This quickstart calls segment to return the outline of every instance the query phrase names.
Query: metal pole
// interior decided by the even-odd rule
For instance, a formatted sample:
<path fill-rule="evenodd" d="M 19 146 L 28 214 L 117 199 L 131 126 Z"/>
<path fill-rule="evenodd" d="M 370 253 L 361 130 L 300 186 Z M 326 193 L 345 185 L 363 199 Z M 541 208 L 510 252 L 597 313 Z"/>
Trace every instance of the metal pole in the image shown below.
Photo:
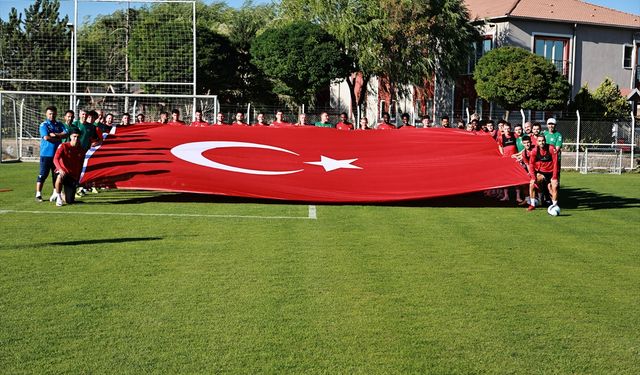
<path fill-rule="evenodd" d="M 523 109 L 521 107 L 520 112 L 522 119 L 522 123 L 523 125 L 526 121 L 526 117 Z"/>
<path fill-rule="evenodd" d="M 575 165 L 577 171 L 579 168 L 579 157 L 580 149 L 579 151 L 580 143 L 580 137 L 581 119 L 579 110 L 576 110 L 577 120 L 576 141 L 576 160 Z M 586 158 L 586 153 L 585 156 Z"/>
<path fill-rule="evenodd" d="M 20 113 L 19 132 L 18 137 L 19 135 L 18 142 L 18 160 L 22 160 L 22 145 L 23 121 L 24 103 L 24 99 L 22 99 L 20 106 Z"/>
<path fill-rule="evenodd" d="M 631 155 L 631 170 L 635 169 L 634 168 L 634 149 L 636 145 L 635 142 L 635 118 L 632 111 L 631 116 Z"/>
<path fill-rule="evenodd" d="M 73 41 L 73 48 L 72 59 L 73 63 L 72 96 L 73 102 L 71 110 L 77 111 L 77 100 L 76 96 L 77 92 L 77 39 L 76 30 L 78 26 L 78 0 L 74 0 L 74 18 Z"/>
<path fill-rule="evenodd" d="M 69 109 L 73 110 L 73 105 L 74 101 L 73 96 L 73 89 L 74 59 L 73 57 L 74 53 L 74 49 L 73 45 L 74 41 L 74 33 L 75 25 L 71 25 L 70 28 L 70 39 L 71 37 L 70 44 L 70 62 L 69 93 L 69 101 L 70 99 L 69 105 Z"/>
<path fill-rule="evenodd" d="M 248 103 L 247 107 L 246 118 L 246 123 L 249 124 L 251 123 L 250 119 L 250 115 L 251 103 Z"/>
<path fill-rule="evenodd" d="M 3 127 L 2 120 L 2 100 L 3 102 L 2 93 L 0 90 L 0 164 L 2 161 L 2 131 Z"/>
<path fill-rule="evenodd" d="M 197 61 L 196 46 L 197 42 L 196 25 L 196 4 L 195 0 L 192 4 L 193 39 L 193 48 L 192 46 L 193 52 L 193 96 L 192 119 L 195 118 L 195 113 L 197 102 L 196 103 L 197 85 Z"/>

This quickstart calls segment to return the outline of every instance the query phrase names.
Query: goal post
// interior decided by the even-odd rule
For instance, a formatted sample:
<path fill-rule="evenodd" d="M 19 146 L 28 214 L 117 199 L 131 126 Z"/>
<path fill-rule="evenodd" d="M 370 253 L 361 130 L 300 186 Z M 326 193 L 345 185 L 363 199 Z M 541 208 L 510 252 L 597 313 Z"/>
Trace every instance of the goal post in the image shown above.
<path fill-rule="evenodd" d="M 620 147 L 586 147 L 580 156 L 580 173 L 584 174 L 591 173 L 598 173 L 621 174 L 623 169 L 623 149 Z"/>

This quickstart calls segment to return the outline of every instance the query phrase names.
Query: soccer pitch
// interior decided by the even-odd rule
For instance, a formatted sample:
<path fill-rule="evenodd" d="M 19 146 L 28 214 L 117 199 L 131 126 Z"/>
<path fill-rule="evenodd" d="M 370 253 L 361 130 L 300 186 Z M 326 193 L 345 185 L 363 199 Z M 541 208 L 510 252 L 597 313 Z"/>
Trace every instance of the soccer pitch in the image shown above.
<path fill-rule="evenodd" d="M 130 191 L 104 191 L 84 197 L 78 205 L 59 207 L 50 202 L 36 203 L 33 197 L 38 164 L 0 164 L 0 194 L 0 373 L 426 373 L 459 374 L 480 373 L 639 374 L 640 362 L 640 174 L 600 175 L 562 174 L 561 217 L 550 217 L 543 208 L 532 212 L 476 196 L 387 205 L 316 205 L 255 201 L 195 195 Z M 44 196 L 51 194 L 50 180 L 45 183 Z"/>

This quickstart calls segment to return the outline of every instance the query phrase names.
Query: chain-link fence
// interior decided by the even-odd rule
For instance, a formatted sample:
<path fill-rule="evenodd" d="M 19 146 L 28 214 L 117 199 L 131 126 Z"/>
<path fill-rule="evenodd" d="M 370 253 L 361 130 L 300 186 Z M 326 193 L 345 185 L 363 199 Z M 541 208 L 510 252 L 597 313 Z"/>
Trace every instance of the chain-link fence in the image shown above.
<path fill-rule="evenodd" d="M 196 77 L 195 65 L 196 31 L 196 10 L 195 1 L 185 0 L 61 0 L 57 10 L 55 2 L 46 3 L 17 0 L 13 3 L 16 7 L 3 25 L 0 49 L 0 88 L 13 91 L 93 93 L 108 90 L 120 93 L 194 94 Z"/>

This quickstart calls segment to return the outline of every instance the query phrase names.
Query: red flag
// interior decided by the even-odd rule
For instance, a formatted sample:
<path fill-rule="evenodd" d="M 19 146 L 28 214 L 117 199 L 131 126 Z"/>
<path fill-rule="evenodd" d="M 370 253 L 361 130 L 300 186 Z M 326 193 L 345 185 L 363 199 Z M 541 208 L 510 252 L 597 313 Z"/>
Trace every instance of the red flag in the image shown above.
<path fill-rule="evenodd" d="M 203 193 L 247 197 L 321 202 L 376 202 L 415 199 L 451 195 L 528 183 L 529 177 L 515 159 L 502 157 L 493 138 L 483 135 L 451 129 L 410 129 L 403 131 L 339 131 L 331 128 L 299 127 L 286 128 L 213 126 L 207 127 L 193 127 L 148 124 L 118 128 L 116 134 L 109 135 L 102 145 L 87 154 L 81 183 L 120 188 Z"/>

